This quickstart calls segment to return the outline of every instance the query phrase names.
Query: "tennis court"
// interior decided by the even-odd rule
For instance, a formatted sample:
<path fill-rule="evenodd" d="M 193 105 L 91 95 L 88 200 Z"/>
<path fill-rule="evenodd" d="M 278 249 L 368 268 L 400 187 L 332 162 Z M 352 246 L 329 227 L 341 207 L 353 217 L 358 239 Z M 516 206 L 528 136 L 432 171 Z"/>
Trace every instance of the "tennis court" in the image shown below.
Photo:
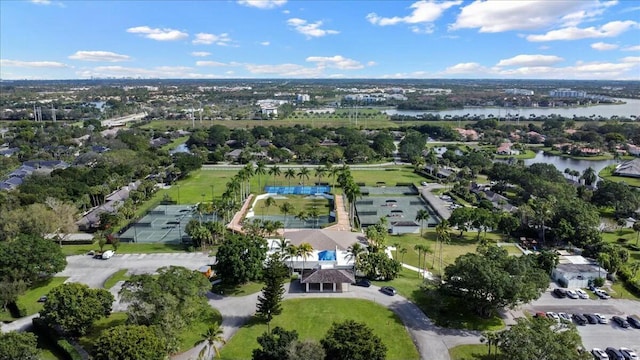
<path fill-rule="evenodd" d="M 331 191 L 331 186 L 321 185 L 323 186 L 265 186 L 265 192 L 273 194 L 281 194 L 304 195 L 330 193 Z"/>
<path fill-rule="evenodd" d="M 199 214 L 195 205 L 160 205 L 150 211 L 141 219 L 120 235 L 120 240 L 124 242 L 153 243 L 161 242 L 179 244 L 188 238 L 185 231 L 187 223 L 192 219 L 200 219 L 204 222 L 211 221 L 216 221 L 216 216 L 211 214 Z"/>
<path fill-rule="evenodd" d="M 381 217 L 387 219 L 390 232 L 394 233 L 415 232 L 419 231 L 420 221 L 415 220 L 418 211 L 423 210 L 427 210 L 429 214 L 429 219 L 424 222 L 425 226 L 434 226 L 438 224 L 440 220 L 431 206 L 419 194 L 416 188 L 411 186 L 397 186 L 393 187 L 361 187 L 360 190 L 363 196 L 356 201 L 355 205 L 358 218 L 362 227 L 366 227 L 378 223 Z"/>

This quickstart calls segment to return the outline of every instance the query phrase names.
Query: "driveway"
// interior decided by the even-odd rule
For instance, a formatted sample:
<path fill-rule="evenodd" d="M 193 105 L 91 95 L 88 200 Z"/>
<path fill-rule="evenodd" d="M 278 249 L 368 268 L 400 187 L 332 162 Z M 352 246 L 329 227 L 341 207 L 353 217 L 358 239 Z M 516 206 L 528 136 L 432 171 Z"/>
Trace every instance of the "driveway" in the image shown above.
<path fill-rule="evenodd" d="M 417 306 L 402 296 L 389 296 L 381 293 L 376 285 L 367 288 L 352 286 L 350 292 L 340 293 L 305 293 L 297 288 L 297 282 L 292 287 L 287 283 L 284 299 L 305 298 L 353 298 L 369 300 L 382 305 L 395 312 L 404 323 L 423 360 L 449 360 L 448 348 L 463 344 L 479 344 L 480 332 L 452 329 L 445 329 L 435 326 Z M 258 293 L 242 297 L 225 297 L 215 294 L 209 294 L 209 304 L 221 312 L 223 320 L 221 326 L 224 338 L 228 340 L 238 331 L 240 327 L 248 321 L 255 312 Z M 184 353 L 172 356 L 172 360 L 183 360 L 196 359 L 202 346 L 198 346 Z"/>

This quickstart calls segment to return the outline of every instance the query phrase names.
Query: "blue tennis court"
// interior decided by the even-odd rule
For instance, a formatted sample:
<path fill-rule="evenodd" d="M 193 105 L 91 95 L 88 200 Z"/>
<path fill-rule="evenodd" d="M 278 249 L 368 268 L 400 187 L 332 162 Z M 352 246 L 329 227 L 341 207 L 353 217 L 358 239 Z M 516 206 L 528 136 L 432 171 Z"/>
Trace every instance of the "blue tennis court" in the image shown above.
<path fill-rule="evenodd" d="M 301 195 L 308 195 L 312 194 L 331 193 L 331 186 L 265 186 L 265 192 L 267 193 Z"/>

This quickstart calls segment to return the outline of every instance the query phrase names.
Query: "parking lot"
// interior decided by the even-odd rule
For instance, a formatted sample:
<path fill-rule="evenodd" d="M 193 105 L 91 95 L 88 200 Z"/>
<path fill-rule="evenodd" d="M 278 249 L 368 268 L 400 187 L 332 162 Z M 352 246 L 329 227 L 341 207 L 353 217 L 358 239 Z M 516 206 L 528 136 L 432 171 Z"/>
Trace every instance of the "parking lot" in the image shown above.
<path fill-rule="evenodd" d="M 618 326 L 615 322 L 611 321 L 611 317 L 617 315 L 625 318 L 629 315 L 633 315 L 640 316 L 640 304 L 636 301 L 617 299 L 600 300 L 582 299 L 558 298 L 551 293 L 550 289 L 541 296 L 541 298 L 523 307 L 523 310 L 533 314 L 537 312 L 563 312 L 571 314 L 578 313 L 582 314 L 587 313 L 598 313 L 606 316 L 609 320 L 609 324 L 588 324 L 584 326 L 577 326 L 585 348 L 590 351 L 593 347 L 604 348 L 611 346 L 616 348 L 627 347 L 637 351 L 640 351 L 640 329 L 631 328 L 625 329 Z"/>

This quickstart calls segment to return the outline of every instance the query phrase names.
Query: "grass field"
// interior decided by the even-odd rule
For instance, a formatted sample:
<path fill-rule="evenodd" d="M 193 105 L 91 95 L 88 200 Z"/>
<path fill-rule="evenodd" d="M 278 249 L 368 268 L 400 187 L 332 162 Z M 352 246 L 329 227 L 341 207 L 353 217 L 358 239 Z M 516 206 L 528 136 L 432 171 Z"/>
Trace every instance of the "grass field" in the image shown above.
<path fill-rule="evenodd" d="M 600 171 L 599 176 L 607 180 L 617 182 L 624 182 L 630 186 L 640 187 L 640 178 L 633 178 L 618 176 L 613 176 L 613 172 L 616 166 L 615 164 L 606 167 Z"/>
<path fill-rule="evenodd" d="M 387 359 L 418 359 L 419 355 L 408 333 L 400 319 L 390 310 L 375 303 L 367 300 L 353 299 L 341 299 L 321 298 L 319 299 L 301 299 L 287 300 L 282 303 L 283 312 L 272 320 L 270 325 L 272 329 L 276 326 L 280 326 L 288 330 L 297 330 L 300 340 L 313 339 L 318 341 L 324 337 L 332 322 L 350 319 L 360 322 L 366 323 L 388 348 Z M 230 340 L 222 350 L 221 359 L 246 359 L 251 358 L 252 349 L 259 347 L 256 338 L 267 331 L 267 325 L 254 320 L 242 327 Z"/>
<path fill-rule="evenodd" d="M 42 310 L 44 304 L 37 301 L 40 297 L 46 295 L 54 288 L 60 285 L 66 281 L 69 277 L 54 277 L 40 283 L 36 284 L 22 295 L 18 297 L 17 304 L 25 308 L 27 315 L 32 315 Z M 0 311 L 0 321 L 10 321 L 14 319 L 8 311 Z"/>
<path fill-rule="evenodd" d="M 493 354 L 490 357 L 488 354 L 488 349 L 487 345 L 481 344 L 475 344 L 471 345 L 460 345 L 453 348 L 449 349 L 449 354 L 452 360 L 490 360 L 494 359 Z"/>
<path fill-rule="evenodd" d="M 117 282 L 127 280 L 129 279 L 129 276 L 127 275 L 128 269 L 121 269 L 116 272 L 104 281 L 103 288 L 107 289 L 107 290 L 113 287 Z"/>
<path fill-rule="evenodd" d="M 249 295 L 261 291 L 265 284 L 261 282 L 248 282 L 248 283 L 240 285 L 233 286 L 229 285 L 225 285 L 221 283 L 213 286 L 212 292 L 227 296 L 235 296 L 239 297 Z"/>
<path fill-rule="evenodd" d="M 537 153 L 531 150 L 525 150 L 520 152 L 520 154 L 516 155 L 496 155 L 495 158 L 498 159 L 506 159 L 510 158 L 521 159 L 531 159 L 535 158 L 536 154 Z"/>
<path fill-rule="evenodd" d="M 287 199 L 282 199 L 274 198 L 276 204 L 269 207 L 265 207 L 266 199 L 262 199 L 257 201 L 254 207 L 255 215 L 258 217 L 262 215 L 284 215 L 280 210 L 280 206 L 286 202 L 291 203 L 295 210 L 288 215 L 294 216 L 301 211 L 308 212 L 314 208 L 316 208 L 319 216 L 328 216 L 331 210 L 331 202 L 325 198 L 320 199 L 316 198 L 311 199 L 307 199 L 305 195 L 285 195 Z"/>

